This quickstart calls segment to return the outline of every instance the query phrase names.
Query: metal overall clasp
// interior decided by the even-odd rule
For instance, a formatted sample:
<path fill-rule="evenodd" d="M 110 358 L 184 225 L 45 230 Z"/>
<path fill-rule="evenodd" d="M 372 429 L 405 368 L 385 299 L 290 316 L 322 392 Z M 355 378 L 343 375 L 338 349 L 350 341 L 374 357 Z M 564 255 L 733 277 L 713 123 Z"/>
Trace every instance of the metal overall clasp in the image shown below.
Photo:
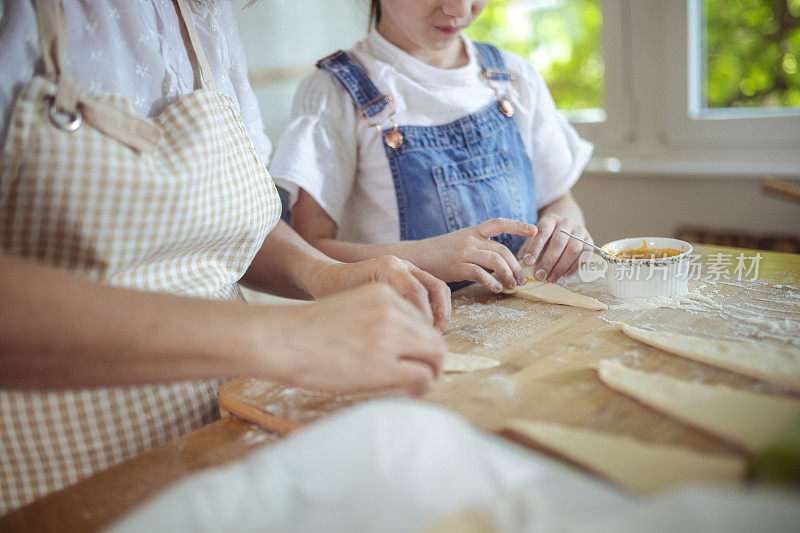
<path fill-rule="evenodd" d="M 380 135 L 382 135 L 387 146 L 397 150 L 402 144 L 404 139 L 402 134 L 399 130 L 399 125 L 393 117 L 396 111 L 391 96 L 384 94 L 374 99 L 361 107 L 359 111 L 362 120 L 370 127 L 375 127 Z M 383 99 L 385 99 L 389 105 L 391 110 L 387 118 L 391 121 L 393 125 L 392 129 L 384 132 L 380 123 L 371 123 L 363 111 Z"/>
<path fill-rule="evenodd" d="M 513 73 L 509 71 L 496 69 L 484 69 L 484 76 L 487 80 L 488 84 L 494 92 L 497 100 L 499 109 L 505 116 L 510 117 L 514 116 L 515 111 L 514 107 L 510 100 L 510 95 L 508 91 L 505 95 L 501 95 L 501 94 L 496 85 L 492 83 L 494 81 L 493 74 L 503 75 L 508 77 L 508 81 L 514 83 L 516 79 Z"/>

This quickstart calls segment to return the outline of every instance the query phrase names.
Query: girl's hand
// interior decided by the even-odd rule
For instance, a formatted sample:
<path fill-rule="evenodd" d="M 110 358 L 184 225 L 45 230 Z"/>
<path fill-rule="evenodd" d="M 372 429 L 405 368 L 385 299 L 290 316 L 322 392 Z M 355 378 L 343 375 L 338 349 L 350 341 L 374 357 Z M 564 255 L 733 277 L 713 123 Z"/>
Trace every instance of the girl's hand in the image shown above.
<path fill-rule="evenodd" d="M 294 385 L 318 390 L 341 391 L 374 390 L 388 388 L 402 388 L 412 395 L 423 395 L 440 371 L 446 346 L 439 332 L 430 325 L 431 320 L 386 284 L 370 283 L 312 304 L 285 308 L 275 319 L 280 322 L 280 338 L 276 347 L 267 332 L 257 345 L 262 346 L 260 357 L 271 358 L 269 375 L 274 379 Z M 272 354 L 285 354 L 279 358 Z"/>
<path fill-rule="evenodd" d="M 554 282 L 563 276 L 569 276 L 575 273 L 579 267 L 581 253 L 585 250 L 585 245 L 561 232 L 563 229 L 589 242 L 594 242 L 586 229 L 581 225 L 562 215 L 548 213 L 543 215 L 538 222 L 538 233 L 524 244 L 518 254 L 525 265 L 534 265 L 534 276 L 536 280 Z"/>
<path fill-rule="evenodd" d="M 418 268 L 409 262 L 393 256 L 383 256 L 378 258 L 352 263 L 332 263 L 320 270 L 316 275 L 315 289 L 312 294 L 316 299 L 372 282 L 385 283 L 416 307 L 420 314 L 441 331 L 446 329 L 451 313 L 451 298 L 450 291 L 446 284 L 432 275 Z"/>
<path fill-rule="evenodd" d="M 486 221 L 478 225 L 447 234 L 418 241 L 408 241 L 404 243 L 411 248 L 407 256 L 411 258 L 413 263 L 446 282 L 473 281 L 495 292 L 499 292 L 505 288 L 510 289 L 527 281 L 519 263 L 510 250 L 505 246 L 490 239 L 504 233 L 525 236 L 533 236 L 537 234 L 536 226 L 522 222 L 503 218 L 494 218 Z"/>

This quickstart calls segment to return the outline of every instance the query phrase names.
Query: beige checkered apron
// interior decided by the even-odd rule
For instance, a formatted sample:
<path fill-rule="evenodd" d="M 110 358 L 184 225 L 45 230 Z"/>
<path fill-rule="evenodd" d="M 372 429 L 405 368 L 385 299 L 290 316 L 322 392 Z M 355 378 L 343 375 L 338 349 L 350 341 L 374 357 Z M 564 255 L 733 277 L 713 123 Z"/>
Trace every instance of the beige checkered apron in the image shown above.
<path fill-rule="evenodd" d="M 216 91 L 211 73 L 183 0 L 178 5 L 198 68 L 198 86 L 206 85 L 174 103 L 154 119 L 140 119 L 124 96 L 87 97 L 61 69 L 66 32 L 61 2 L 38 0 L 36 6 L 45 75 L 34 77 L 18 94 L 0 163 L 0 252 L 65 269 L 100 282 L 135 289 L 218 299 L 242 299 L 236 284 L 280 216 L 280 203 L 272 180 L 261 162 L 232 99 Z M 215 382 L 187 382 L 167 385 L 116 387 L 66 392 L 27 392 L 0 390 L 0 515 L 212 421 L 217 415 Z"/>

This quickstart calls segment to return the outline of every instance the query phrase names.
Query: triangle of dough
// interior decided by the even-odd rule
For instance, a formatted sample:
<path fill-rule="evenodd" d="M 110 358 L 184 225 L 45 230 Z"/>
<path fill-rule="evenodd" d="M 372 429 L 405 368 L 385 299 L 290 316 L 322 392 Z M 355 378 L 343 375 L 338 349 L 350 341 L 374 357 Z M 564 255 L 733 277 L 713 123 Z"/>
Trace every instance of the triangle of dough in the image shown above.
<path fill-rule="evenodd" d="M 695 482 L 734 484 L 742 478 L 745 466 L 744 460 L 736 457 L 706 454 L 679 447 L 647 443 L 622 435 L 523 419 L 514 419 L 504 424 L 505 428 L 595 472 L 605 478 L 639 494 L 649 494 L 681 484 Z"/>
<path fill-rule="evenodd" d="M 757 450 L 768 443 L 776 434 L 800 414 L 800 400 L 771 395 L 762 395 L 721 385 L 708 385 L 680 380 L 671 377 L 634 370 L 615 362 L 606 360 L 599 363 L 598 374 L 604 384 L 680 421 L 751 451 Z"/>
<path fill-rule="evenodd" d="M 622 323 L 621 328 L 626 335 L 647 344 L 681 356 L 714 366 L 775 383 L 800 393 L 800 351 L 760 344 L 752 341 L 729 341 L 665 332 L 645 330 Z"/>
<path fill-rule="evenodd" d="M 598 300 L 569 290 L 556 284 L 547 282 L 533 281 L 529 280 L 526 284 L 502 291 L 503 293 L 534 300 L 549 303 L 553 303 L 595 310 L 606 310 L 607 306 Z"/>
<path fill-rule="evenodd" d="M 502 364 L 498 360 L 485 356 L 447 352 L 445 355 L 443 366 L 443 372 L 448 373 L 454 373 L 471 372 L 496 367 Z"/>

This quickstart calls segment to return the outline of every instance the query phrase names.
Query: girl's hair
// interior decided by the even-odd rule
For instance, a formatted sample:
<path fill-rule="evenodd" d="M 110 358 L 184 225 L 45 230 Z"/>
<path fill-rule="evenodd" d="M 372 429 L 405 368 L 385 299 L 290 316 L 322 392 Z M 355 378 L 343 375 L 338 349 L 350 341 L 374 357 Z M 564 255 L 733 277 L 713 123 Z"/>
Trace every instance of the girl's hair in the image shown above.
<path fill-rule="evenodd" d="M 380 21 L 381 15 L 381 9 L 380 0 L 370 0 L 370 6 L 368 24 L 368 30 L 370 30 L 377 26 Z"/>

